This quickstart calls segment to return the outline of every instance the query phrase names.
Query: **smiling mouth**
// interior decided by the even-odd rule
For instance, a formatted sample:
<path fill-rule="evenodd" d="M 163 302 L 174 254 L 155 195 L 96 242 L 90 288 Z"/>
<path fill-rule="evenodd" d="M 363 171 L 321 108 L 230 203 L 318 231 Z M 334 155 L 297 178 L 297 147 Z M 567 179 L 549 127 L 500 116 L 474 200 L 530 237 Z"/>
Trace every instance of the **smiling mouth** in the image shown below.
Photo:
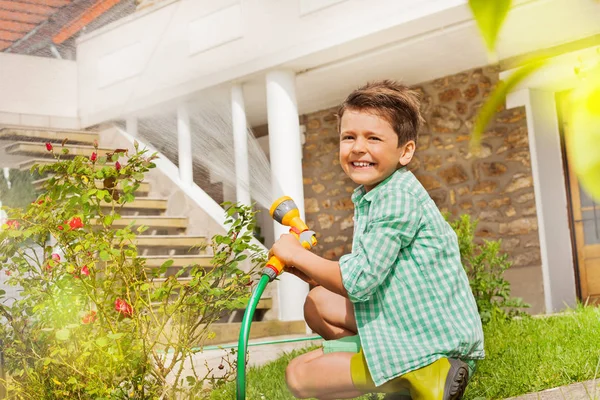
<path fill-rule="evenodd" d="M 366 168 L 371 167 L 375 165 L 374 163 L 364 162 L 352 162 L 350 163 L 353 167 L 358 168 Z"/>

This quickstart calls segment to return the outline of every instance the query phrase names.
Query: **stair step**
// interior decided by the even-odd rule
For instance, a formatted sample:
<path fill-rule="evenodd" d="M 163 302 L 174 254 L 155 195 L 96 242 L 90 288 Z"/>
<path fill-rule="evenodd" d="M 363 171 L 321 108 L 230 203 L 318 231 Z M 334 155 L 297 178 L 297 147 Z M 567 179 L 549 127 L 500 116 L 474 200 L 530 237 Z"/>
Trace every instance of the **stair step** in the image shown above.
<path fill-rule="evenodd" d="M 5 127 L 0 129 L 0 140 L 18 140 L 30 142 L 42 142 L 61 143 L 64 139 L 68 139 L 68 144 L 82 144 L 93 145 L 94 140 L 98 138 L 98 134 L 94 132 L 71 130 L 38 129 Z"/>
<path fill-rule="evenodd" d="M 258 321 L 252 322 L 249 339 L 255 339 L 273 336 L 300 334 L 306 334 L 306 325 L 304 321 L 285 321 L 272 320 L 268 321 Z M 239 334 L 241 327 L 241 323 L 215 323 L 210 326 L 210 330 L 215 333 L 214 338 L 206 340 L 205 345 L 210 345 L 237 342 L 239 338 Z"/>
<path fill-rule="evenodd" d="M 144 195 L 148 193 L 150 189 L 150 184 L 147 182 L 141 182 L 139 187 L 135 192 L 135 194 Z M 43 189 L 46 182 L 52 178 L 48 177 L 34 181 L 32 183 L 35 189 L 39 191 Z M 96 187 L 99 189 L 104 189 L 103 181 L 98 180 L 96 183 Z"/>
<path fill-rule="evenodd" d="M 146 266 L 152 268 L 158 268 L 164 264 L 168 260 L 173 260 L 173 264 L 168 268 L 181 268 L 193 265 L 197 265 L 203 267 L 210 267 L 213 265 L 209 262 L 212 260 L 212 256 L 208 255 L 188 255 L 170 256 L 166 255 L 164 256 L 146 256 L 142 257 L 146 260 Z"/>
<path fill-rule="evenodd" d="M 194 246 L 205 246 L 207 243 L 207 238 L 203 236 L 194 236 L 172 235 L 138 235 L 134 242 L 139 247 L 143 246 L 146 247 L 157 247 L 180 248 L 190 248 Z"/>
<path fill-rule="evenodd" d="M 30 159 L 18 164 L 18 168 L 22 171 L 28 171 L 35 165 L 47 165 L 54 164 L 56 161 L 53 159 Z"/>
<path fill-rule="evenodd" d="M 18 155 L 23 155 L 39 157 L 54 158 L 53 154 L 47 150 L 45 144 L 43 143 L 16 142 L 5 147 L 4 149 L 7 154 Z M 112 153 L 115 149 L 101 148 L 96 149 L 92 146 L 78 145 L 66 146 L 70 150 L 68 155 L 61 154 L 61 158 L 73 158 L 78 155 L 90 157 L 92 153 L 96 151 L 99 157 L 103 156 L 107 153 Z M 55 150 L 56 153 L 61 153 L 61 149 L 57 146 Z"/>
<path fill-rule="evenodd" d="M 154 198 L 136 198 L 133 202 L 125 204 L 117 207 L 132 210 L 157 210 L 163 212 L 167 209 L 168 201 L 164 199 Z M 104 208 L 109 208 L 113 206 L 107 203 L 101 206 Z M 140 184 L 140 189 L 142 186 Z"/>
<path fill-rule="evenodd" d="M 149 229 L 186 229 L 188 225 L 188 217 L 155 216 L 122 216 L 121 218 L 113 222 L 113 226 L 117 228 L 121 228 L 126 226 L 133 222 L 133 227 L 144 225 L 149 227 Z M 95 219 L 92 219 L 90 223 L 96 223 Z"/>

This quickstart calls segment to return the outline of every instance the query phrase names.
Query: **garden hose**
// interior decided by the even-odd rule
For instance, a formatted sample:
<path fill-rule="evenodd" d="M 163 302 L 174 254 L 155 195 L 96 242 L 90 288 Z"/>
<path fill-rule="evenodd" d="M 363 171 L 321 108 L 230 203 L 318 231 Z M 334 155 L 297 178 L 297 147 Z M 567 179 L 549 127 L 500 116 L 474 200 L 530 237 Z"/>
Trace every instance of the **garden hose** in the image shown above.
<path fill-rule="evenodd" d="M 251 297 L 243 318 L 238 344 L 237 367 L 237 377 L 236 382 L 237 396 L 237 400 L 246 400 L 246 355 L 249 336 L 251 323 L 258 303 L 267 285 L 271 279 L 267 274 L 263 274 L 254 292 Z"/>

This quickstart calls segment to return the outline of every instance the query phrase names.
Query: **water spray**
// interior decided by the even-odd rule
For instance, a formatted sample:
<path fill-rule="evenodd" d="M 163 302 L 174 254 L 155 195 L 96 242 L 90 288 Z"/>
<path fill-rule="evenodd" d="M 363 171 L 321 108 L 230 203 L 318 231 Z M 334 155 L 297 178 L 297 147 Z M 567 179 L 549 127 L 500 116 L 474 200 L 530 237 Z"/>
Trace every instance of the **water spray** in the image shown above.
<path fill-rule="evenodd" d="M 263 269 L 261 278 L 251 298 L 244 314 L 238 343 L 237 374 L 236 386 L 237 390 L 237 400 L 246 400 L 246 355 L 251 322 L 258 303 L 267 285 L 283 272 L 285 264 L 275 256 L 271 256 Z M 309 249 L 313 248 L 317 244 L 316 233 L 310 230 L 300 216 L 298 208 L 293 200 L 287 196 L 283 196 L 275 201 L 272 205 L 269 212 L 272 218 L 281 224 L 290 227 L 289 232 L 296 237 L 304 248 Z"/>

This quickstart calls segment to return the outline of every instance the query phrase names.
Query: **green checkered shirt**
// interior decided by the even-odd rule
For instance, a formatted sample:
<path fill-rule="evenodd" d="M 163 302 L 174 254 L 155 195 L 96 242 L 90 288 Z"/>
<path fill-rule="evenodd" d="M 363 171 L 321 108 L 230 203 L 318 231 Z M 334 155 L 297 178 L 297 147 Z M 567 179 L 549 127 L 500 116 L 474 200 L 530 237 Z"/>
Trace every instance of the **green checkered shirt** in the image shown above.
<path fill-rule="evenodd" d="M 340 264 L 343 284 L 353 304 L 362 348 L 374 383 L 378 386 L 394 378 L 427 365 L 442 357 L 469 359 L 480 359 L 484 357 L 482 328 L 474 298 L 465 272 L 462 266 L 456 234 L 445 220 L 426 191 L 412 173 L 405 168 L 401 168 L 366 194 L 363 186 L 358 187 L 352 195 L 355 222 L 352 253 L 341 257 Z"/>

